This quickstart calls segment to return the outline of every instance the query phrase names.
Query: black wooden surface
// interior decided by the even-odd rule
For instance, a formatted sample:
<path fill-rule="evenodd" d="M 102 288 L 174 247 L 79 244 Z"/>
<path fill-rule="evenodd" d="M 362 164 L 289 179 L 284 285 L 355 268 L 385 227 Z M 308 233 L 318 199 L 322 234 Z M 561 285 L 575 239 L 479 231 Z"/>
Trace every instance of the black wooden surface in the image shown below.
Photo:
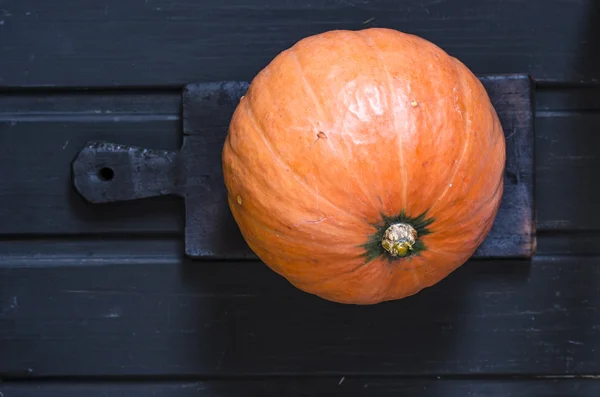
<path fill-rule="evenodd" d="M 437 43 L 463 60 L 479 74 L 528 73 L 538 80 L 547 82 L 596 83 L 600 80 L 600 56 L 593 38 L 599 24 L 598 3 L 593 0 L 400 0 L 287 0 L 229 0 L 225 1 L 167 0 L 64 0 L 59 3 L 41 0 L 3 0 L 1 17 L 4 22 L 0 37 L 2 85 L 10 87 L 85 86 L 180 86 L 195 81 L 249 80 L 277 53 L 304 36 L 336 28 L 360 29 L 366 26 L 390 27 L 413 32 Z"/>
<path fill-rule="evenodd" d="M 590 0 L 404 1 L 365 0 L 286 1 L 223 0 L 218 2 L 198 0 L 82 1 L 0 0 L 0 165 L 0 378 L 0 392 L 5 396 L 56 395 L 295 395 L 364 395 L 368 395 L 597 396 L 600 383 L 600 213 L 596 209 L 600 196 L 597 179 L 600 115 L 599 58 L 600 27 L 597 1 Z M 255 261 L 189 261 L 181 256 L 185 212 L 180 200 L 166 198 L 98 207 L 86 203 L 71 188 L 70 163 L 84 143 L 96 139 L 174 151 L 182 146 L 180 89 L 190 81 L 249 80 L 273 55 L 304 35 L 337 27 L 359 28 L 365 26 L 388 26 L 423 35 L 461 58 L 477 73 L 531 73 L 536 81 L 536 193 L 538 252 L 529 266 L 519 261 L 469 262 L 441 284 L 409 299 L 366 308 L 335 305 L 304 294 Z"/>
<path fill-rule="evenodd" d="M 102 204 L 172 195 L 183 197 L 185 206 L 185 253 L 195 258 L 234 259 L 257 258 L 245 242 L 230 212 L 222 171 L 222 151 L 231 118 L 241 98 L 248 89 L 248 82 L 212 82 L 186 85 L 183 91 L 183 145 L 180 151 L 168 151 L 97 141 L 87 143 L 73 162 L 73 185 L 88 202 Z M 535 206 L 533 176 L 534 172 L 534 97 L 532 80 L 527 75 L 497 75 L 479 77 L 499 115 L 506 141 L 506 161 L 502 202 L 490 233 L 474 254 L 472 258 L 530 258 L 535 250 Z"/>
<path fill-rule="evenodd" d="M 156 149 L 177 150 L 181 148 L 183 136 L 181 125 L 181 91 L 127 91 L 58 92 L 6 93 L 0 96 L 0 157 L 12 171 L 2 174 L 0 189 L 3 204 L 0 208 L 0 235 L 110 235 L 126 233 L 143 234 L 183 234 L 184 206 L 180 199 L 170 197 L 117 205 L 95 206 L 87 204 L 72 187 L 71 162 L 88 141 L 101 140 Z M 540 231 L 600 230 L 600 211 L 589 211 L 600 199 L 600 189 L 595 188 L 596 177 L 589 172 L 600 167 L 600 159 L 595 153 L 600 144 L 597 128 L 600 123 L 600 89 L 596 87 L 538 87 L 536 91 L 536 161 L 535 173 L 537 226 Z"/>
<path fill-rule="evenodd" d="M 597 313 L 600 302 L 600 261 L 595 257 L 580 257 L 539 255 L 529 268 L 518 261 L 472 261 L 437 286 L 414 297 L 373 307 L 357 307 L 328 303 L 292 288 L 259 262 L 227 261 L 200 264 L 182 259 L 173 254 L 182 248 L 177 240 L 116 240 L 77 242 L 28 242 L 0 245 L 2 256 L 11 260 L 0 267 L 2 320 L 0 349 L 9 360 L 0 361 L 0 373 L 16 376 L 179 376 L 347 375 L 374 374 L 406 375 L 561 374 L 571 375 L 597 373 L 600 365 L 600 317 Z"/>
<path fill-rule="evenodd" d="M 569 380 L 565 381 L 549 380 L 524 381 L 512 380 L 477 381 L 432 379 L 428 380 L 405 380 L 371 377 L 346 377 L 322 378 L 316 379 L 276 379 L 256 380 L 195 382 L 189 381 L 176 381 L 136 383 L 117 382 L 108 384 L 99 382 L 69 384 L 64 382 L 17 385 L 0 385 L 0 392 L 6 397 L 31 397 L 35 396 L 54 397 L 123 397 L 136 396 L 159 397 L 190 397 L 194 396 L 221 397 L 313 397 L 334 397 L 338 396 L 363 397 L 530 397 L 564 397 L 568 396 L 595 397 L 600 393 L 600 383 L 589 380 Z"/>

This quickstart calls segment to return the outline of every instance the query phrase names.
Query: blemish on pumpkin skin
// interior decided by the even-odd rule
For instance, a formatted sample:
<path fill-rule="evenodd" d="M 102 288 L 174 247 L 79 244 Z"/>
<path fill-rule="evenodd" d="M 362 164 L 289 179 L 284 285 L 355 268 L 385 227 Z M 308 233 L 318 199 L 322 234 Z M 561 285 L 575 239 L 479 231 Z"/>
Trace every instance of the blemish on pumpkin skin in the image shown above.
<path fill-rule="evenodd" d="M 322 222 L 328 219 L 328 217 L 323 217 L 316 220 L 309 220 L 305 221 L 305 223 L 312 224 L 317 224 Z"/>
<path fill-rule="evenodd" d="M 327 141 L 328 137 L 326 133 L 322 131 L 318 131 L 316 140 L 315 140 L 311 146 L 311 149 L 315 146 L 318 141 L 322 139 Z"/>
<path fill-rule="evenodd" d="M 415 100 L 414 100 L 410 102 L 410 104 L 413 108 L 418 106 L 418 102 Z"/>
<path fill-rule="evenodd" d="M 318 224 L 330 218 L 328 217 L 322 217 L 315 220 L 306 220 L 302 223 L 309 224 Z M 300 223 L 296 223 L 292 225 L 295 227 L 298 227 L 302 224 Z"/>
<path fill-rule="evenodd" d="M 241 196 L 239 194 L 237 197 L 237 203 L 240 205 L 242 205 L 243 201 Z"/>

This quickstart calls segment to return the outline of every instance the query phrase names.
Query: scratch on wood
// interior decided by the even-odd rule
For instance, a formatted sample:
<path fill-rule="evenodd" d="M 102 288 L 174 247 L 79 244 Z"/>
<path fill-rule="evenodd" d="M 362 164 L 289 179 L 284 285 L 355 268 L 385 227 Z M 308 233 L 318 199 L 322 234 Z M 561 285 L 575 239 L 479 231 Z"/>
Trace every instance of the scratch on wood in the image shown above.
<path fill-rule="evenodd" d="M 9 301 L 7 305 L 1 309 L 0 314 L 7 314 L 13 312 L 17 312 L 19 308 L 19 305 L 17 296 L 12 296 Z"/>
<path fill-rule="evenodd" d="M 505 140 L 509 140 L 511 138 L 517 133 L 517 130 L 514 126 L 513 129 L 511 133 L 507 136 L 506 136 Z"/>
<path fill-rule="evenodd" d="M 227 351 L 227 345 L 226 345 L 223 350 L 218 361 L 216 368 L 218 370 L 220 370 L 222 366 L 223 361 Z"/>

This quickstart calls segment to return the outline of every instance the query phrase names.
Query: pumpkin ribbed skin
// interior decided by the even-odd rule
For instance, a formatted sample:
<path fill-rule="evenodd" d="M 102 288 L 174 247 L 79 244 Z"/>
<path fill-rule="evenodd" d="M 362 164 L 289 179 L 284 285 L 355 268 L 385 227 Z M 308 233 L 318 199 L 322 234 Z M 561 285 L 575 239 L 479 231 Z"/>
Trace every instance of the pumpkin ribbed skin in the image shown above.
<path fill-rule="evenodd" d="M 303 39 L 279 55 L 255 77 L 234 113 L 223 151 L 223 170 L 231 211 L 251 249 L 272 269 L 300 289 L 328 300 L 345 303 L 370 304 L 407 297 L 442 280 L 471 256 L 490 230 L 502 196 L 505 159 L 505 140 L 497 115 L 481 82 L 460 62 L 433 44 L 419 37 L 388 29 L 371 28 L 360 31 L 331 31 Z M 381 247 L 381 237 L 386 227 L 400 221 L 413 226 L 418 235 L 413 251 L 407 257 L 394 257 Z"/>

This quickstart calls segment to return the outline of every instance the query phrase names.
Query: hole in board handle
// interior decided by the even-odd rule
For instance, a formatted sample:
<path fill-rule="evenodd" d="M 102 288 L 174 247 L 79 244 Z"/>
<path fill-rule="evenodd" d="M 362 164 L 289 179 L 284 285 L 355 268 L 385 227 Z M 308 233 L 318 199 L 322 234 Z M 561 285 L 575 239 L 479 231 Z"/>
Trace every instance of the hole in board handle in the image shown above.
<path fill-rule="evenodd" d="M 100 169 L 99 168 L 98 174 L 99 178 L 104 181 L 111 181 L 114 177 L 115 174 L 113 169 L 109 167 L 104 167 Z"/>

